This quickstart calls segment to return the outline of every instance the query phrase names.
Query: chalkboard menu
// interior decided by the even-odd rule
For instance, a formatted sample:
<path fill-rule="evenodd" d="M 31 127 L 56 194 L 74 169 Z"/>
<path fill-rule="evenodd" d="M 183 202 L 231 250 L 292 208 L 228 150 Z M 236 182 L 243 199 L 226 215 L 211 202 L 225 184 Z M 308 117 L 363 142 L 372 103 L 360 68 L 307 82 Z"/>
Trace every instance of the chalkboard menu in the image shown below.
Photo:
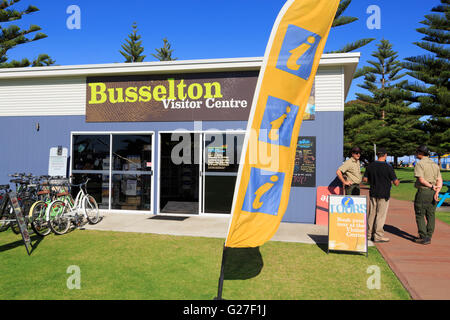
<path fill-rule="evenodd" d="M 294 187 L 316 187 L 316 137 L 299 137 L 298 139 L 295 160 L 293 176 L 292 185 Z"/>

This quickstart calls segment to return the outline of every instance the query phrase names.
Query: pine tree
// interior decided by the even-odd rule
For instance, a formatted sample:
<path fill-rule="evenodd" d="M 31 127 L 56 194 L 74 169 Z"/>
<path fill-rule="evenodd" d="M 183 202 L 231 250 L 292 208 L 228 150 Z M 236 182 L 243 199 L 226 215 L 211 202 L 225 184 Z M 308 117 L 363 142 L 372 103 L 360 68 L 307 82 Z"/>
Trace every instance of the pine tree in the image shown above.
<path fill-rule="evenodd" d="M 43 39 L 48 36 L 40 32 L 41 28 L 35 25 L 31 25 L 28 29 L 22 29 L 16 25 L 11 24 L 5 28 L 5 25 L 18 20 L 22 19 L 23 16 L 39 11 L 39 9 L 31 5 L 25 10 L 19 11 L 11 7 L 16 4 L 21 0 L 0 0 L 0 68 L 36 66 L 50 65 L 56 63 L 46 54 L 41 55 L 32 62 L 25 58 L 20 61 L 13 60 L 8 62 L 7 52 L 19 45 Z M 30 35 L 34 33 L 34 37 Z"/>
<path fill-rule="evenodd" d="M 358 18 L 354 17 L 347 16 L 343 16 L 343 14 L 350 4 L 352 0 L 342 0 L 340 3 L 332 25 L 332 30 L 337 27 L 347 25 L 354 22 L 358 20 Z M 375 39 L 373 38 L 364 38 L 351 43 L 347 44 L 340 49 L 330 53 L 345 53 L 353 51 L 358 49 L 366 45 Z"/>
<path fill-rule="evenodd" d="M 173 61 L 179 59 L 177 58 L 172 58 L 172 55 L 173 49 L 171 49 L 171 45 L 170 44 L 166 38 L 164 38 L 163 41 L 163 47 L 159 49 L 155 49 L 157 53 L 156 54 L 152 54 L 154 57 L 160 61 Z"/>
<path fill-rule="evenodd" d="M 125 61 L 126 63 L 141 62 L 145 59 L 146 56 L 141 54 L 144 52 L 144 47 L 142 47 L 142 43 L 141 36 L 137 34 L 137 24 L 133 22 L 132 29 L 133 29 L 132 33 L 128 35 L 129 39 L 125 39 L 127 43 L 121 46 L 124 51 L 119 51 L 123 56 L 126 60 Z"/>
<path fill-rule="evenodd" d="M 403 87 L 413 92 L 409 100 L 417 104 L 416 113 L 423 116 L 427 116 L 428 118 L 425 124 L 425 128 L 429 135 L 429 139 L 428 143 L 431 150 L 438 154 L 439 157 L 450 150 L 450 102 L 449 85 L 450 65 L 449 61 L 450 55 L 450 49 L 447 44 L 450 44 L 450 0 L 441 0 L 441 4 L 431 9 L 433 13 L 425 16 L 425 20 L 421 22 L 424 26 L 416 30 L 424 36 L 421 42 L 417 42 L 413 44 L 429 52 L 426 54 L 405 59 L 404 67 L 410 71 L 406 73 L 417 80 L 413 83 L 404 81 Z"/>
<path fill-rule="evenodd" d="M 371 56 L 377 59 L 368 61 L 370 66 L 363 68 L 364 82 L 358 86 L 368 91 L 368 94 L 357 93 L 358 101 L 347 107 L 344 126 L 348 126 L 346 134 L 359 134 L 354 143 L 363 145 L 371 151 L 373 144 L 387 148 L 390 155 L 394 156 L 396 164 L 398 157 L 410 154 L 414 151 L 418 140 L 423 134 L 418 116 L 411 114 L 410 104 L 404 101 L 412 95 L 399 87 L 400 80 L 406 75 L 402 73 L 402 67 L 397 54 L 388 40 L 381 40 L 377 50 Z M 352 136 L 346 138 L 351 141 Z"/>

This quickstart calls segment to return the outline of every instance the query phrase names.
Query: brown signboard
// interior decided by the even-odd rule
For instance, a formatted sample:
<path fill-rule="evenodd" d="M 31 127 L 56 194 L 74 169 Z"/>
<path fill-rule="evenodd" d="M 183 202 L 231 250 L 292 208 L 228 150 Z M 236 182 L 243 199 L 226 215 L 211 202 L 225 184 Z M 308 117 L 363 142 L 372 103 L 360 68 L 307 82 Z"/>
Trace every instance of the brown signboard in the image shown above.
<path fill-rule="evenodd" d="M 164 121 L 219 121 L 236 120 L 247 121 L 248 119 L 259 73 L 258 71 L 243 71 L 239 72 L 219 72 L 211 73 L 152 75 L 106 77 L 87 77 L 86 122 L 141 122 Z"/>

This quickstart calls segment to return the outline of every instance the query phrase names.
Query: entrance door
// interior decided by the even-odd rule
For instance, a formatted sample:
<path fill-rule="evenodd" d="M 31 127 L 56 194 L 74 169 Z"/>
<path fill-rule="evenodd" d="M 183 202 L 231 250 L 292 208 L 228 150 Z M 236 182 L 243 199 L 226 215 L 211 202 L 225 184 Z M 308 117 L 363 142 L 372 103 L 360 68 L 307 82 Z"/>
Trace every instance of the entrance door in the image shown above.
<path fill-rule="evenodd" d="M 152 177 L 153 173 L 152 152 L 152 141 L 153 135 L 145 134 L 112 134 L 112 161 L 113 159 L 112 173 L 111 209 L 150 211 L 152 207 L 151 199 L 152 195 Z"/>
<path fill-rule="evenodd" d="M 172 132 L 170 133 L 160 133 L 159 140 L 160 153 L 159 166 L 159 213 L 164 214 L 199 214 L 201 209 L 199 205 L 201 185 L 199 160 L 200 156 L 201 140 L 201 134 L 197 133 L 186 133 Z"/>
<path fill-rule="evenodd" d="M 203 212 L 214 214 L 230 214 L 231 212 L 236 180 L 239 168 L 239 164 L 245 135 L 244 133 L 228 133 L 221 132 L 217 133 L 205 133 L 204 137 L 203 160 L 204 167 L 203 182 Z"/>

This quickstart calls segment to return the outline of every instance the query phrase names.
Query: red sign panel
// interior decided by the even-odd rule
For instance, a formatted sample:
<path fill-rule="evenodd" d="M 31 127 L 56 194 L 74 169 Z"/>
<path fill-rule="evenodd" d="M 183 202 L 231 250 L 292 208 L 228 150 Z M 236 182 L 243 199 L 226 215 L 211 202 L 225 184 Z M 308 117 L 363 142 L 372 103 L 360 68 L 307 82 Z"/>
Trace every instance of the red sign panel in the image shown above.
<path fill-rule="evenodd" d="M 316 225 L 328 225 L 328 214 L 329 208 L 328 199 L 329 195 L 341 195 L 341 187 L 337 186 L 336 187 L 332 187 L 319 186 L 317 189 L 316 213 Z"/>

